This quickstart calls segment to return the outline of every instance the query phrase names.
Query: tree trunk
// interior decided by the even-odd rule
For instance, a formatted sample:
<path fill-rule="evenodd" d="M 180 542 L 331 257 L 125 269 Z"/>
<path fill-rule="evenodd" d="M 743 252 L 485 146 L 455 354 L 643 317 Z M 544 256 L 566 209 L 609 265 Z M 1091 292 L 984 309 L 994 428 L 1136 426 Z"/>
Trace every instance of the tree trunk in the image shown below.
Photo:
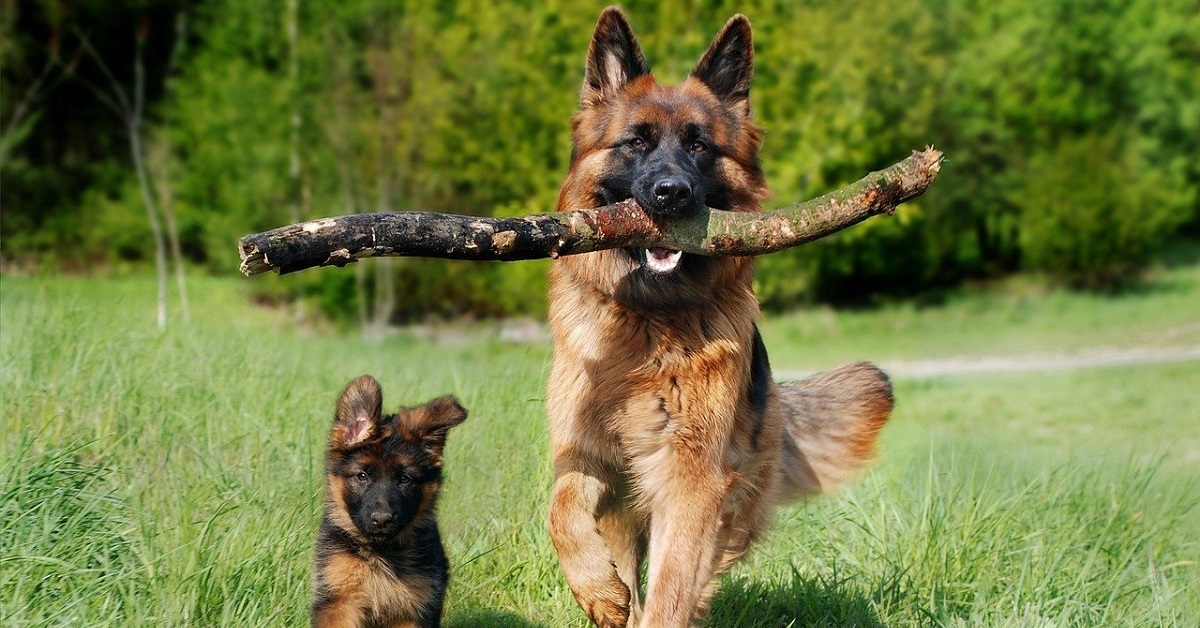
<path fill-rule="evenodd" d="M 289 203 L 292 220 L 298 222 L 301 215 L 301 171 L 300 148 L 301 112 L 301 91 L 299 83 L 299 60 L 298 43 L 299 31 L 298 20 L 299 0 L 287 0 L 286 9 L 286 26 L 288 46 L 288 78 L 292 96 L 292 110 L 290 116 L 289 161 L 288 179 L 289 183 Z"/>
<path fill-rule="evenodd" d="M 652 218 L 632 199 L 601 208 L 510 218 L 493 218 L 422 212 L 364 214 L 315 220 L 244 237 L 240 240 L 241 270 L 247 277 L 273 269 L 282 274 L 319 266 L 343 266 L 364 257 L 393 256 L 416 256 L 479 261 L 508 261 L 543 258 L 615 248 L 660 246 L 697 254 L 748 256 L 775 252 L 818 239 L 879 214 L 892 214 L 897 205 L 922 195 L 940 171 L 942 152 L 929 148 L 843 188 L 788 208 L 758 214 L 707 209 L 694 216 L 669 221 Z"/>
<path fill-rule="evenodd" d="M 287 73 L 291 99 L 288 180 L 289 213 L 293 222 L 298 222 L 304 214 L 303 208 L 305 196 L 301 156 L 302 107 L 305 95 L 300 83 L 299 44 L 299 0 L 287 0 L 285 8 L 285 25 L 287 44 L 288 67 Z M 307 304 L 304 298 L 304 286 L 298 282 L 293 288 L 296 298 L 292 299 L 293 314 L 294 320 L 303 321 L 307 316 Z"/>
<path fill-rule="evenodd" d="M 164 223 L 166 236 L 177 287 L 179 293 L 182 316 L 185 324 L 191 324 L 190 307 L 186 285 L 186 272 L 176 215 L 174 208 L 174 200 L 171 183 L 173 156 L 165 127 L 156 140 L 152 141 L 150 149 L 150 159 L 147 165 L 149 174 L 158 193 L 158 201 Z"/>
<path fill-rule="evenodd" d="M 155 248 L 155 264 L 158 290 L 157 297 L 156 319 L 159 329 L 165 329 L 167 324 L 167 281 L 166 247 L 162 230 L 145 166 L 140 127 L 141 119 L 139 115 L 130 119 L 128 125 L 132 157 Z"/>

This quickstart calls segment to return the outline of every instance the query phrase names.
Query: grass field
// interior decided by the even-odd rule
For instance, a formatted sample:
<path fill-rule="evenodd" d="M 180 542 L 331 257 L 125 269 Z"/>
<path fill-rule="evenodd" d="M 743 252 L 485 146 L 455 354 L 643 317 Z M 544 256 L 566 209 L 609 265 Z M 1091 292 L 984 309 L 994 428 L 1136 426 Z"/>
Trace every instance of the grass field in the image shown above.
<path fill-rule="evenodd" d="M 544 527 L 550 472 L 541 403 L 549 346 L 507 344 L 483 326 L 441 342 L 402 332 L 377 342 L 297 324 L 284 313 L 248 305 L 245 280 L 193 278 L 194 323 L 160 333 L 153 328 L 152 280 L 2 277 L 0 285 L 0 383 L 4 421 L 0 444 L 0 625 L 294 626 L 306 623 L 312 544 L 319 516 L 322 448 L 336 396 L 352 377 L 371 372 L 383 382 L 386 408 L 453 391 L 472 414 L 450 437 L 441 519 L 453 571 L 446 622 L 450 626 L 585 626 L 561 578 Z M 768 539 L 726 577 L 708 626 L 1200 626 L 1200 362 L 896 380 L 897 410 L 883 437 L 875 470 L 847 491 L 781 509 Z M 1097 346 L 1200 344 L 1200 265 L 1163 270 L 1139 293 L 1112 298 L 1018 289 L 956 298 L 937 308 L 895 307 L 863 312 L 808 311 L 764 321 L 764 334 L 776 368 L 816 370 L 850 359 L 912 359 L 959 355 L 1068 351 Z"/>

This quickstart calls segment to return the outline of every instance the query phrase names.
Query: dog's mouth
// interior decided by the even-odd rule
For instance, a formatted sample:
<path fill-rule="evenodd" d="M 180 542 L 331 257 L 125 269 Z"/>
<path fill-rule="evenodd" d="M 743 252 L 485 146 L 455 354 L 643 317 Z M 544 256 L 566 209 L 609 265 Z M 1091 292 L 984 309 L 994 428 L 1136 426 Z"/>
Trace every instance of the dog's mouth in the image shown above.
<path fill-rule="evenodd" d="M 673 274 L 679 268 L 683 255 L 682 251 L 659 247 L 638 250 L 638 257 L 642 267 L 652 274 L 661 276 Z"/>
<path fill-rule="evenodd" d="M 375 528 L 368 530 L 363 530 L 363 534 L 371 544 L 384 545 L 389 544 L 394 541 L 401 531 L 401 527 L 397 525 L 388 525 L 379 528 Z"/>
<path fill-rule="evenodd" d="M 655 276 L 670 276 L 680 269 L 683 257 L 683 251 L 660 247 L 651 248 L 630 248 L 624 250 L 648 273 Z M 597 206 L 611 204 L 622 198 L 628 198 L 640 203 L 634 196 L 627 194 L 607 193 L 596 197 Z"/>

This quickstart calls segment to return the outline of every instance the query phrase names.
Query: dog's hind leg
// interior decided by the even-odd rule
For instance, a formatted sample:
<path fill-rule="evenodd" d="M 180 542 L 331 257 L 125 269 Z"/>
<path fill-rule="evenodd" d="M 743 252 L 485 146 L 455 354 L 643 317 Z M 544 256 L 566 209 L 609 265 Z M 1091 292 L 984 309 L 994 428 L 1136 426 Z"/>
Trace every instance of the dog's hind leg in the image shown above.
<path fill-rule="evenodd" d="M 595 624 L 603 628 L 623 628 L 638 615 L 638 584 L 639 552 L 638 534 L 632 518 L 623 510 L 624 494 L 620 487 L 608 481 L 612 476 L 586 472 L 572 463 L 576 458 L 559 462 L 550 504 L 549 530 L 564 575 L 578 602 Z"/>

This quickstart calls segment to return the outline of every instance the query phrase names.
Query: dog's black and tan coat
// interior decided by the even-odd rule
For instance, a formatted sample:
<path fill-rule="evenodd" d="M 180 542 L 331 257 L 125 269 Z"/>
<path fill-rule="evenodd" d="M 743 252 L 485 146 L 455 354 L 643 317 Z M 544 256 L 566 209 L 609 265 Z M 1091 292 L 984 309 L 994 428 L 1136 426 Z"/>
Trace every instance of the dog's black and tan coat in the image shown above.
<path fill-rule="evenodd" d="M 552 266 L 548 307 L 555 351 L 546 397 L 555 477 L 549 513 L 550 532 L 565 578 L 582 608 L 598 626 L 683 627 L 707 610 L 717 575 L 745 553 L 781 500 L 828 489 L 864 466 L 873 453 L 875 435 L 891 413 L 892 397 L 887 376 L 869 364 L 854 363 L 787 386 L 774 384 L 765 348 L 756 326 L 759 313 L 750 258 L 698 256 L 665 249 L 624 249 L 561 257 Z M 749 97 L 753 60 L 750 23 L 741 15 L 730 19 L 687 79 L 668 87 L 655 82 L 627 19 L 618 9 L 603 12 L 588 51 L 580 110 L 574 120 L 571 167 L 559 195 L 559 210 L 600 206 L 632 198 L 655 216 L 680 216 L 706 207 L 755 212 L 769 191 L 757 157 L 763 134 L 751 118 Z M 644 592 L 638 576 L 647 561 Z"/>

